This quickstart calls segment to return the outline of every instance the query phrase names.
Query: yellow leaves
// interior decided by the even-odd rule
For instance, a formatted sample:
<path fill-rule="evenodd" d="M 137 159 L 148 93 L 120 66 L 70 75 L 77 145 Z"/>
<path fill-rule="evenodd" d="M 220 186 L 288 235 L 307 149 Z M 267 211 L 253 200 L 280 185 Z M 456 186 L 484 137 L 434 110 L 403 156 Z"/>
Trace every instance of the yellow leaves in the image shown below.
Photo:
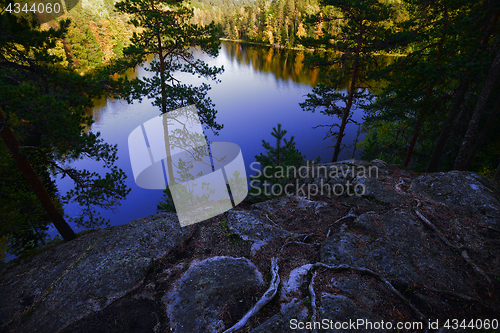
<path fill-rule="evenodd" d="M 274 38 L 272 29 L 268 29 L 267 31 L 266 29 L 266 35 L 268 39 L 268 40 L 271 45 L 274 44 Z"/>
<path fill-rule="evenodd" d="M 307 35 L 306 31 L 302 22 L 300 22 L 298 26 L 296 35 L 299 37 L 306 37 Z"/>
<path fill-rule="evenodd" d="M 322 21 L 323 15 L 323 13 L 320 12 L 318 16 L 319 16 L 319 22 L 315 24 L 315 27 L 314 32 L 317 38 L 323 36 L 324 32 L 323 34 L 324 22 Z"/>
<path fill-rule="evenodd" d="M 106 4 L 104 0 L 81 0 L 81 3 L 82 7 L 86 12 L 95 17 L 102 18 L 109 18 L 109 13 L 106 7 Z"/>

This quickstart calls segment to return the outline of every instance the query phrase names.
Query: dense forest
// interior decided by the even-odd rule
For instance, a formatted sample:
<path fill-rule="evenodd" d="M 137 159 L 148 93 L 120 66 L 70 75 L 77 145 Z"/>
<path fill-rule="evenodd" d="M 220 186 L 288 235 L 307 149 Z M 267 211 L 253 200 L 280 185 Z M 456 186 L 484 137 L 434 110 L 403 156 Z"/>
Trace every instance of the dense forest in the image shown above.
<path fill-rule="evenodd" d="M 297 1 L 297 0 L 260 1 L 246 0 L 196 0 L 189 3 L 193 11 L 191 22 L 200 25 L 207 25 L 213 22 L 219 27 L 220 37 L 235 40 L 260 43 L 277 47 L 303 47 L 299 39 L 304 37 L 318 38 L 324 35 L 324 30 L 335 36 L 340 36 L 344 20 L 340 18 L 338 10 L 331 6 L 322 6 L 318 0 Z M 59 41 L 53 52 L 63 57 L 63 63 L 83 71 L 108 63 L 113 59 L 123 56 L 123 48 L 128 46 L 135 28 L 129 21 L 129 15 L 116 11 L 114 0 L 100 0 L 98 1 L 81 1 L 70 11 L 56 20 L 42 24 L 41 28 L 56 27 L 56 21 L 69 18 L 72 23 L 69 27 L 67 37 Z M 404 20 L 408 14 L 402 3 L 398 0 L 385 1 L 393 6 L 399 21 Z M 319 22 L 312 22 L 316 17 Z"/>
<path fill-rule="evenodd" d="M 200 0 L 191 2 L 194 8 L 194 15 L 193 20 L 198 24 L 207 24 L 213 20 L 219 25 L 225 38 L 261 43 L 278 47 L 302 47 L 300 39 L 305 37 L 318 38 L 326 34 L 340 38 L 342 29 L 346 24 L 345 20 L 338 8 L 324 4 L 316 0 L 306 0 L 302 1 L 292 0 L 279 0 L 273 1 L 259 0 L 255 1 L 209 0 Z M 408 14 L 400 0 L 385 0 L 384 4 L 391 5 L 397 20 L 402 21 Z"/>
<path fill-rule="evenodd" d="M 86 112 L 92 105 L 94 99 L 104 94 L 130 101 L 151 95 L 162 112 L 193 102 L 199 107 L 204 124 L 216 130 L 222 127 L 216 123 L 214 106 L 206 96 L 209 84 L 198 87 L 184 85 L 175 78 L 177 72 L 182 71 L 215 80 L 221 70 L 196 61 L 189 52 L 189 47 L 200 46 L 209 54 L 216 56 L 220 38 L 256 43 L 278 48 L 312 49 L 305 57 L 304 64 L 320 70 L 321 80 L 300 106 L 307 112 L 321 112 L 331 116 L 327 135 L 334 143 L 335 151 L 331 160 L 336 161 L 344 144 L 342 140 L 355 107 L 365 110 L 365 119 L 361 127 L 366 139 L 358 144 L 364 159 L 378 158 L 422 172 L 470 170 L 495 179 L 500 178 L 500 79 L 500 4 L 493 0 L 448 0 L 426 1 L 402 0 L 200 0 L 189 3 L 136 0 L 126 0 L 116 4 L 113 0 L 82 0 L 69 12 L 50 22 L 37 24 L 36 17 L 20 18 L 4 10 L 11 1 L 2 0 L 0 39 L 0 131 L 1 216 L 0 237 L 16 251 L 21 252 L 43 241 L 47 224 L 51 221 L 68 228 L 61 215 L 63 203 L 75 199 L 88 208 L 77 222 L 90 227 L 104 223 L 94 216 L 93 205 L 108 208 L 116 206 L 129 190 L 123 185 L 124 173 L 114 166 L 116 147 L 109 146 L 96 135 L 83 130 L 93 122 Z M 110 172 L 105 176 L 69 168 L 66 162 L 83 156 L 103 161 Z M 76 188 L 67 197 L 61 198 L 49 174 L 58 172 L 75 180 Z M 151 70 L 158 76 L 154 79 L 123 78 L 126 70 L 144 63 L 151 58 Z M 394 55 L 395 60 L 378 66 L 378 55 Z M 23 181 L 29 174 L 38 179 L 37 183 Z M 39 205 L 41 188 L 44 192 L 45 204 Z M 70 229 L 64 239 L 75 238 Z M 295 156 L 302 156 L 291 147 Z"/>

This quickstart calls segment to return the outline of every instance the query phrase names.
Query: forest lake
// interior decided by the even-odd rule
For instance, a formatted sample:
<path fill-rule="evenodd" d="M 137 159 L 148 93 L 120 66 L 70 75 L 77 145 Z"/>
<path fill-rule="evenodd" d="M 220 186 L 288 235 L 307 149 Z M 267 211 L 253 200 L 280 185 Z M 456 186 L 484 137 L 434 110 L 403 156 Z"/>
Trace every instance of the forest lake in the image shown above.
<path fill-rule="evenodd" d="M 271 135 L 272 128 L 281 123 L 283 129 L 287 130 L 286 138 L 295 137 L 296 147 L 309 161 L 320 157 L 322 162 L 330 162 L 333 154 L 333 138 L 326 138 L 326 128 L 317 125 L 329 125 L 340 122 L 338 117 L 304 111 L 299 105 L 319 82 L 319 69 L 310 69 L 304 63 L 304 52 L 292 50 L 278 50 L 274 48 L 230 42 L 222 42 L 220 53 L 215 59 L 199 51 L 194 52 L 195 57 L 201 59 L 212 66 L 224 66 L 224 72 L 218 78 L 222 81 L 217 83 L 199 79 L 187 74 L 179 75 L 180 82 L 198 85 L 202 82 L 208 82 L 212 88 L 208 94 L 215 105 L 217 112 L 216 122 L 224 126 L 217 136 L 208 130 L 204 130 L 210 141 L 229 142 L 237 144 L 241 149 L 248 177 L 256 172 L 248 167 L 259 153 L 265 153 L 261 140 L 266 140 L 274 146 L 276 140 Z M 160 190 L 148 190 L 139 187 L 135 184 L 130 162 L 128 144 L 128 135 L 138 126 L 160 114 L 159 109 L 151 104 L 151 100 L 145 98 L 142 103 L 136 102 L 128 105 L 126 101 L 103 98 L 95 101 L 93 112 L 95 122 L 92 126 L 91 131 L 100 133 L 105 142 L 118 146 L 118 160 L 116 165 L 127 174 L 126 184 L 132 189 L 130 193 L 118 208 L 113 211 L 98 210 L 103 218 L 110 219 L 110 225 L 125 224 L 135 219 L 155 214 L 157 205 L 164 192 Z M 364 139 L 356 125 L 351 123 L 347 127 L 343 142 L 347 147 L 342 150 L 338 160 L 358 157 L 358 152 L 353 149 L 355 141 Z M 82 160 L 71 163 L 74 167 L 104 174 L 105 170 L 100 163 L 88 160 Z M 72 180 L 58 178 L 56 182 L 62 195 L 73 187 Z M 76 216 L 80 208 L 75 204 L 70 203 L 64 207 L 66 216 Z M 353 120 L 362 124 L 363 111 L 354 109 Z M 153 74 L 140 67 L 135 74 L 140 77 Z M 71 227 L 77 232 L 85 229 L 70 222 Z M 52 227 L 49 232 L 53 237 L 57 232 Z"/>

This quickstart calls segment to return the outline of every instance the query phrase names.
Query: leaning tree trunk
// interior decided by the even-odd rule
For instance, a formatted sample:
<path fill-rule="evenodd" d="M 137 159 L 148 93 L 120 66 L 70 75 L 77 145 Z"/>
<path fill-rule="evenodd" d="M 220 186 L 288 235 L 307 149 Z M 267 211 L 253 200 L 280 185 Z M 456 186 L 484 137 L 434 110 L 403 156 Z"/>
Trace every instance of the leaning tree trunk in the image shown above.
<path fill-rule="evenodd" d="M 414 150 L 415 145 L 418 137 L 419 137 L 421 129 L 427 115 L 427 108 L 432 91 L 434 87 L 434 83 L 427 88 L 426 94 L 424 98 L 424 110 L 421 111 L 413 132 L 412 138 L 408 147 L 406 156 L 402 166 L 407 167 L 409 163 Z M 447 10 L 447 7 L 444 7 L 444 13 L 445 21 L 443 34 L 438 44 L 438 50 L 436 54 L 436 62 L 439 63 L 441 62 L 442 45 L 443 45 L 445 40 L 447 27 L 449 24 L 449 18 Z"/>
<path fill-rule="evenodd" d="M 427 107 L 430 96 L 432 92 L 433 86 L 432 86 L 427 89 L 426 94 L 424 98 L 424 109 L 419 113 L 419 117 L 415 126 L 411 141 L 408 147 L 406 156 L 404 161 L 403 164 L 404 167 L 407 167 L 412 156 L 417 139 L 420 133 L 421 128 L 425 119 L 427 112 Z"/>
<path fill-rule="evenodd" d="M 466 93 L 469 86 L 469 80 L 470 74 L 466 72 L 462 77 L 460 84 L 453 99 L 450 111 L 441 130 L 440 135 L 430 158 L 426 172 L 436 172 L 444 149 L 451 132 L 453 123 L 458 114 Z M 470 62 L 474 61 L 477 51 L 487 45 L 489 39 L 495 27 L 499 17 L 500 12 L 496 12 L 493 16 L 489 25 L 486 29 L 486 34 L 479 44 L 478 48 L 474 50 L 470 56 Z"/>
<path fill-rule="evenodd" d="M 54 225 L 65 241 L 69 241 L 77 238 L 74 232 L 57 209 L 55 205 L 42 182 L 36 173 L 29 161 L 24 154 L 20 152 L 20 144 L 9 126 L 7 126 L 4 116 L 0 109 L 0 123 L 1 127 L 0 135 L 11 153 L 13 158 L 43 207 L 49 216 Z"/>
<path fill-rule="evenodd" d="M 493 177 L 494 180 L 500 180 L 500 161 L 497 167 L 496 171 Z"/>
<path fill-rule="evenodd" d="M 494 121 L 496 117 L 500 110 L 500 100 L 499 100 L 494 108 L 491 112 L 485 125 L 482 129 L 480 134 L 471 152 L 468 157 L 466 162 L 465 169 L 469 169 L 477 152 L 480 148 L 485 140 Z"/>
<path fill-rule="evenodd" d="M 420 116 L 414 129 L 414 131 L 408 147 L 404 162 L 403 161 L 403 166 L 406 167 L 408 166 L 410 160 L 413 153 L 415 144 L 420 133 L 420 130 L 423 123 L 424 117 L 424 113 L 425 112 L 421 111 Z"/>
<path fill-rule="evenodd" d="M 451 132 L 452 126 L 455 119 L 459 112 L 462 103 L 469 85 L 468 75 L 466 74 L 462 79 L 460 83 L 459 87 L 453 99 L 451 108 L 449 113 L 441 130 L 440 134 L 430 158 L 427 168 L 426 172 L 436 172 L 438 168 L 440 160 L 448 139 Z"/>
<path fill-rule="evenodd" d="M 462 142 L 461 148 L 456 158 L 453 168 L 455 170 L 465 170 L 466 168 L 467 158 L 474 143 L 474 139 L 478 131 L 480 122 L 484 112 L 490 94 L 500 73 L 500 50 L 497 50 L 495 58 L 491 66 L 480 94 L 466 133 Z"/>

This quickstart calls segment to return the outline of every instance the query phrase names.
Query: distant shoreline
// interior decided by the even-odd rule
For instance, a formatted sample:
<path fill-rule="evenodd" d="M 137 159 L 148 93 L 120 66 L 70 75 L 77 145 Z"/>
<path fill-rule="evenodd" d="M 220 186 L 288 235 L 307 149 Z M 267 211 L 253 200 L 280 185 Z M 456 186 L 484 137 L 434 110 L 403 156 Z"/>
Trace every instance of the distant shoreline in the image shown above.
<path fill-rule="evenodd" d="M 321 50 L 327 52 L 339 53 L 342 54 L 343 52 L 329 49 L 321 48 L 307 48 L 301 45 L 293 47 L 287 47 L 283 45 L 277 44 L 272 44 L 259 42 L 249 41 L 241 39 L 218 38 L 220 40 L 226 42 L 230 42 L 237 43 L 253 45 L 268 47 L 281 50 L 288 50 L 303 51 L 312 52 L 316 50 Z M 400 57 L 408 55 L 404 54 L 380 53 L 376 53 L 374 55 L 389 56 Z"/>

